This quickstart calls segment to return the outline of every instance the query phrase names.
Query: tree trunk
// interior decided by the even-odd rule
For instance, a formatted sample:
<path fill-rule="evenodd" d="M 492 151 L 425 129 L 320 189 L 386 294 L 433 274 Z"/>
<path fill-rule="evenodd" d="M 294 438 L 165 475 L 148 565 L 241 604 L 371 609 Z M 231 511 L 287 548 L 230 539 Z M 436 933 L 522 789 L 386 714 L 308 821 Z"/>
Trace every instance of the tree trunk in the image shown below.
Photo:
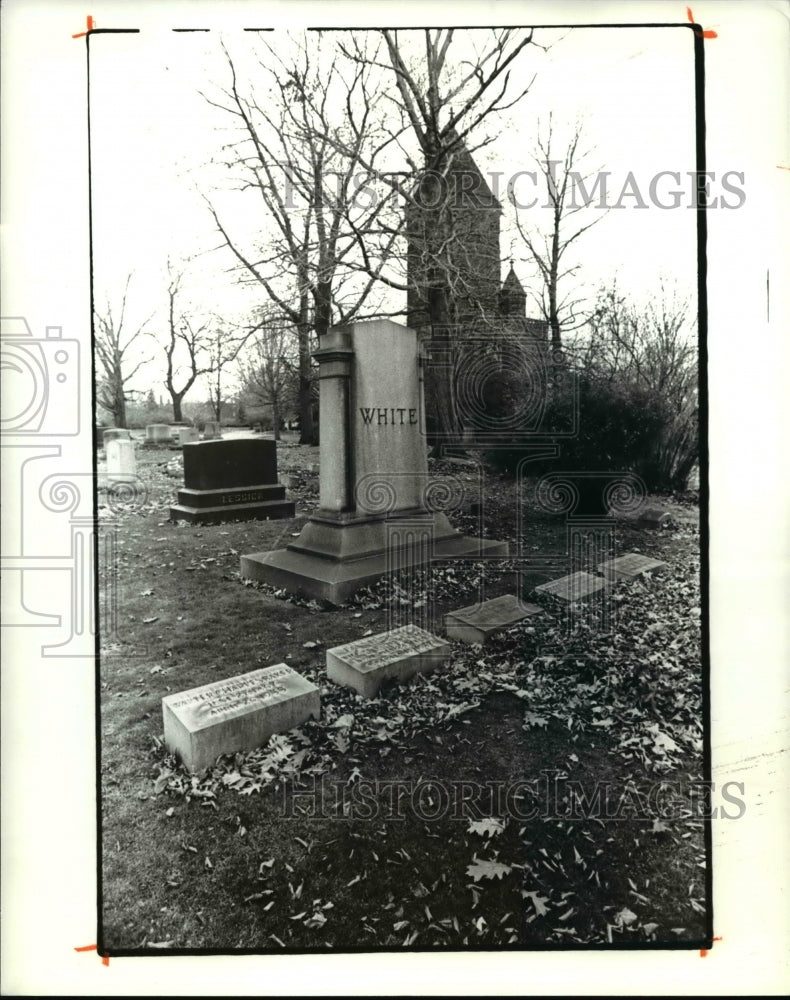
<path fill-rule="evenodd" d="M 173 394 L 172 397 L 173 414 L 175 423 L 179 423 L 183 421 L 182 414 L 182 402 L 183 394 Z"/>
<path fill-rule="evenodd" d="M 551 334 L 551 345 L 553 351 L 561 351 L 561 334 L 559 321 L 557 297 L 559 257 L 559 220 L 557 217 L 553 235 L 549 285 L 548 289 L 549 299 L 549 323 Z"/>
<path fill-rule="evenodd" d="M 311 372 L 310 337 L 311 328 L 310 319 L 309 298 L 307 290 L 307 276 L 302 274 L 302 290 L 299 306 L 299 321 L 297 328 L 299 351 L 299 372 L 298 395 L 300 433 L 300 444 L 309 445 L 317 444 L 316 424 L 313 417 Z"/>
<path fill-rule="evenodd" d="M 116 402 L 115 414 L 113 414 L 116 426 L 123 429 L 127 428 L 126 401 L 122 388 Z"/>
<path fill-rule="evenodd" d="M 298 324 L 299 364 L 298 399 L 300 432 L 300 444 L 313 445 L 317 444 L 315 423 L 313 417 L 310 345 L 310 326 L 308 321 Z M 302 315 L 307 315 L 305 309 Z"/>
<path fill-rule="evenodd" d="M 273 423 L 274 441 L 281 441 L 280 422 L 280 413 L 278 401 L 272 401 L 272 413 Z"/>

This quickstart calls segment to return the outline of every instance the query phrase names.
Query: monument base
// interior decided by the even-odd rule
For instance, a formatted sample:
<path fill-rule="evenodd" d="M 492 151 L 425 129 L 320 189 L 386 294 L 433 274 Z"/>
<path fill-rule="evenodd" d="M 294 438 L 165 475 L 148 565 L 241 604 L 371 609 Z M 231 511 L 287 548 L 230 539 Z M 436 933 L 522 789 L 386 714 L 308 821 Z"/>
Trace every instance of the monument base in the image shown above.
<path fill-rule="evenodd" d="M 445 514 L 417 511 L 399 511 L 397 516 L 362 516 L 354 514 L 330 514 L 319 512 L 308 521 L 298 538 L 285 548 L 241 556 L 241 577 L 264 583 L 314 599 L 340 604 L 360 588 L 373 584 L 388 572 L 424 566 L 431 562 L 455 558 L 471 559 L 508 556 L 507 542 L 464 536 L 451 527 Z"/>
<path fill-rule="evenodd" d="M 213 522 L 247 519 L 287 519 L 295 516 L 295 503 L 285 499 L 285 488 L 278 485 L 261 485 L 234 489 L 212 489 L 202 490 L 187 488 L 178 490 L 178 503 L 170 508 L 170 518 L 175 521 L 184 520 L 194 523 Z"/>

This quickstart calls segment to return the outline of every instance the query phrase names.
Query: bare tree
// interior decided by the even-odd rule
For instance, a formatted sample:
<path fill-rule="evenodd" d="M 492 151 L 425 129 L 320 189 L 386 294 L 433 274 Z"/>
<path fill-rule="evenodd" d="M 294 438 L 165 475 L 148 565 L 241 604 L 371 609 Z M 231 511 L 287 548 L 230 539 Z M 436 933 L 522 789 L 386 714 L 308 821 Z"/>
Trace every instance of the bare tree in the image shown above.
<path fill-rule="evenodd" d="M 167 292 L 168 305 L 167 314 L 167 327 L 162 342 L 165 359 L 165 386 L 171 398 L 174 422 L 182 422 L 182 401 L 200 376 L 207 371 L 202 356 L 205 349 L 207 332 L 212 325 L 213 317 L 209 317 L 199 324 L 178 307 L 176 303 L 183 279 L 183 273 L 177 273 L 168 265 L 169 282 Z"/>
<path fill-rule="evenodd" d="M 477 34 L 445 29 L 427 29 L 421 32 L 381 30 L 386 49 L 385 61 L 355 36 L 345 49 L 356 62 L 386 70 L 394 86 L 384 93 L 401 113 L 418 148 L 414 154 L 404 149 L 412 184 L 399 186 L 400 193 L 406 196 L 411 260 L 408 277 L 410 323 L 428 331 L 433 345 L 452 350 L 461 317 L 460 304 L 485 320 L 491 294 L 474 284 L 474 256 L 470 257 L 469 236 L 462 228 L 464 204 L 458 204 L 467 180 L 477 187 L 479 171 L 469 163 L 472 152 L 489 142 L 491 137 L 481 136 L 471 148 L 472 138 L 489 119 L 511 107 L 528 92 L 530 84 L 511 90 L 511 72 L 518 57 L 533 41 L 533 32 L 519 29 L 493 29 Z M 458 435 L 452 373 L 447 366 L 430 367 L 426 375 L 426 398 L 431 400 L 442 437 L 447 441 Z M 500 261 L 495 264 L 497 293 Z M 448 185 L 454 173 L 461 180 Z M 490 191 L 483 189 L 483 200 L 488 200 Z M 496 254 L 499 250 L 497 219 Z M 476 46 L 472 36 L 484 41 Z"/>
<path fill-rule="evenodd" d="M 246 391 L 256 402 L 270 407 L 275 440 L 280 440 L 280 432 L 284 416 L 294 399 L 294 387 L 298 372 L 298 334 L 290 320 L 271 310 L 265 310 L 256 327 L 257 331 L 242 362 L 242 377 Z"/>
<path fill-rule="evenodd" d="M 694 334 L 695 324 L 689 302 L 660 277 L 656 293 L 642 310 L 634 307 L 619 290 L 615 281 L 611 286 L 601 288 L 589 324 L 589 334 L 577 338 L 575 349 L 583 370 L 610 380 L 623 376 L 657 392 L 670 402 L 675 411 L 680 412 L 691 397 L 696 397 L 698 372 L 697 367 L 697 347 Z"/>
<path fill-rule="evenodd" d="M 211 331 L 207 333 L 204 342 L 205 371 L 209 390 L 209 401 L 216 420 L 220 421 L 222 408 L 225 399 L 224 390 L 228 372 L 237 360 L 240 353 L 258 326 L 252 326 L 245 328 L 229 329 L 227 325 L 217 323 Z"/>
<path fill-rule="evenodd" d="M 97 366 L 97 403 L 111 414 L 116 427 L 125 428 L 127 423 L 126 406 L 130 393 L 129 384 L 140 369 L 152 359 L 146 356 L 135 363 L 129 359 L 138 350 L 151 316 L 132 328 L 125 328 L 127 299 L 132 274 L 126 280 L 120 306 L 119 315 L 115 316 L 108 300 L 103 313 L 95 312 L 94 341 Z"/>
<path fill-rule="evenodd" d="M 367 67 L 342 58 L 337 50 L 325 53 L 319 37 L 311 51 L 304 42 L 293 42 L 288 55 L 280 55 L 267 45 L 256 68 L 256 92 L 242 85 L 234 61 L 225 50 L 231 81 L 221 100 L 205 99 L 233 117 L 240 132 L 239 142 L 227 144 L 228 166 L 239 174 L 238 187 L 261 214 L 265 243 L 258 248 L 233 233 L 211 201 L 208 206 L 225 246 L 230 249 L 247 278 L 260 284 L 269 298 L 297 330 L 299 346 L 299 408 L 302 443 L 314 443 L 311 359 L 313 337 L 325 334 L 334 322 L 347 322 L 357 316 L 383 272 L 398 230 L 377 225 L 387 208 L 384 200 L 357 197 L 360 188 L 374 175 L 363 165 L 373 161 L 392 139 L 373 119 L 378 99 Z M 364 259 L 360 260 L 359 246 L 364 245 Z"/>
<path fill-rule="evenodd" d="M 581 150 L 582 128 L 577 125 L 560 159 L 556 159 L 557 153 L 551 114 L 544 134 L 538 125 L 536 163 L 545 187 L 547 200 L 542 207 L 548 209 L 547 225 L 535 226 L 535 220 L 542 217 L 540 211 L 531 208 L 527 221 L 519 214 L 520 200 L 511 193 L 516 210 L 516 227 L 538 271 L 542 291 L 535 299 L 550 329 L 552 349 L 559 350 L 562 346 L 562 330 L 576 329 L 587 320 L 587 316 L 579 313 L 579 307 L 584 300 L 573 285 L 567 290 L 568 280 L 577 274 L 581 264 L 568 262 L 568 251 L 575 246 L 577 239 L 605 216 L 605 209 L 589 204 L 585 183 L 591 179 L 589 174 L 582 176 L 578 168 L 590 152 Z M 577 190 L 583 193 L 582 203 L 576 201 Z"/>

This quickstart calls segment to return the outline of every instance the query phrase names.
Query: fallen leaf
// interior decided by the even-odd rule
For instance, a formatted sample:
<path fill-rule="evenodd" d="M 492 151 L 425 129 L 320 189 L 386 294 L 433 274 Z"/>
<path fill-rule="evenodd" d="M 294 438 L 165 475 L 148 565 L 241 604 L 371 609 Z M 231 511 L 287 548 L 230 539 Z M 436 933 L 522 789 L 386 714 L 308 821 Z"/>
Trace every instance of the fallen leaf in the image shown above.
<path fill-rule="evenodd" d="M 471 821 L 467 832 L 473 833 L 490 838 L 499 834 L 504 830 L 505 823 L 497 818 L 492 817 L 475 821 Z"/>
<path fill-rule="evenodd" d="M 511 872 L 513 868 L 498 861 L 480 860 L 476 859 L 473 863 L 467 867 L 467 875 L 471 876 L 475 882 L 485 879 L 502 878 Z"/>
<path fill-rule="evenodd" d="M 548 907 L 544 904 L 548 903 L 548 897 L 541 896 L 538 891 L 522 891 L 521 895 L 524 898 L 530 898 L 535 908 L 537 916 L 545 916 L 548 912 Z"/>
<path fill-rule="evenodd" d="M 615 915 L 614 919 L 617 926 L 627 926 L 637 920 L 637 915 L 627 908 L 625 907 Z"/>

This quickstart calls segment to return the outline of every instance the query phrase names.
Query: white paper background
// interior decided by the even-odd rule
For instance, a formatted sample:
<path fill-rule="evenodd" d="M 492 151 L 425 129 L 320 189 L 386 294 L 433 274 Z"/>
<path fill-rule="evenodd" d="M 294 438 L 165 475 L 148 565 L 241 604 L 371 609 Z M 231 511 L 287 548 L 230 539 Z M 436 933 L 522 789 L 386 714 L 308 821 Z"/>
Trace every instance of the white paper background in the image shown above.
<path fill-rule="evenodd" d="M 95 870 L 94 674 L 91 660 L 41 659 L 41 636 L 30 629 L 4 630 L 2 686 L 2 961 L 4 994 L 125 995 L 203 995 L 415 993 L 688 995 L 782 993 L 788 990 L 788 787 L 787 744 L 789 525 L 785 463 L 790 379 L 788 266 L 790 261 L 789 15 L 788 3 L 693 3 L 695 19 L 719 35 L 705 43 L 708 169 L 745 171 L 747 199 L 740 211 L 709 211 L 709 317 L 713 779 L 744 781 L 747 812 L 738 822 L 714 821 L 714 932 L 723 938 L 703 960 L 697 952 L 633 952 L 112 959 L 107 968 L 94 953 L 73 951 L 96 937 Z M 2 9 L 2 315 L 23 315 L 39 338 L 50 324 L 82 343 L 83 387 L 90 385 L 85 41 L 72 39 L 90 13 L 99 27 L 264 25 L 263 17 L 327 24 L 463 23 L 684 21 L 685 3 L 540 4 L 332 4 L 316 5 L 192 2 L 117 4 L 7 0 Z M 62 469 L 90 470 L 90 397 L 85 390 L 80 401 L 81 436 L 60 439 Z M 63 573 L 51 572 L 44 585 L 55 609 L 65 607 Z M 766 323 L 764 274 L 771 269 L 771 320 Z M 3 550 L 8 552 L 19 526 L 5 520 Z M 62 551 L 64 539 L 54 536 L 43 541 Z"/>

